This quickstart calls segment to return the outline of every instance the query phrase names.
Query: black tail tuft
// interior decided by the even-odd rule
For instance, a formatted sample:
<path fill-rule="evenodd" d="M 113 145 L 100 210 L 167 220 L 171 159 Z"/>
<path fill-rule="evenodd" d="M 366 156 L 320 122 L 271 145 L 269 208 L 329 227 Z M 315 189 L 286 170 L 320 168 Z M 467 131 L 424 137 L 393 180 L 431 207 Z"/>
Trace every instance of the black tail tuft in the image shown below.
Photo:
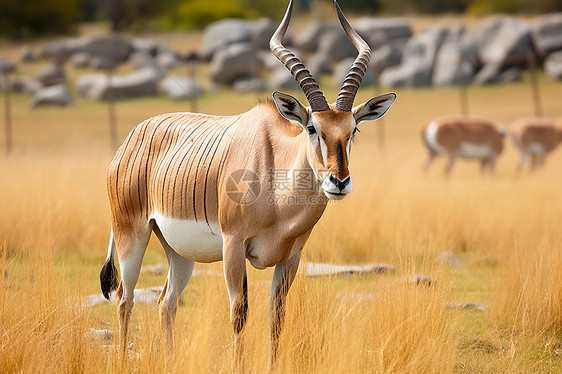
<path fill-rule="evenodd" d="M 100 279 L 101 289 L 103 294 L 106 299 L 110 300 L 110 293 L 118 288 L 118 274 L 117 270 L 115 266 L 113 257 L 110 257 L 105 263 L 100 273 Z"/>

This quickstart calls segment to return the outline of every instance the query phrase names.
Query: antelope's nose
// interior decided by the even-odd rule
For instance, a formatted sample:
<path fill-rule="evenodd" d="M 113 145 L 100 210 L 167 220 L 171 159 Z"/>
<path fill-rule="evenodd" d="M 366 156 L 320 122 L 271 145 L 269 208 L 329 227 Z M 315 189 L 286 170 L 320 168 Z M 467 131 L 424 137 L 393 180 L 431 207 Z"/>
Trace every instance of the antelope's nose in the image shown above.
<path fill-rule="evenodd" d="M 351 180 L 350 176 L 349 176 L 343 180 L 341 180 L 334 175 L 330 175 L 329 178 L 333 185 L 341 192 L 345 191 L 344 190 L 349 184 Z"/>

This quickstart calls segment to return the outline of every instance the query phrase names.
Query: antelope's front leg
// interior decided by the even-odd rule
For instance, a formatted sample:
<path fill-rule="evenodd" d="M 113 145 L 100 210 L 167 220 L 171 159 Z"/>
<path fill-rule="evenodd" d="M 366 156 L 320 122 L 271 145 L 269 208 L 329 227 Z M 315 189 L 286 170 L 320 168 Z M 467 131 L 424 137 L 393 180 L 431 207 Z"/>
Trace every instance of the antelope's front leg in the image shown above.
<path fill-rule="evenodd" d="M 242 372 L 244 364 L 243 339 L 243 329 L 247 319 L 248 303 L 248 293 L 245 254 L 243 240 L 225 238 L 223 245 L 223 262 L 225 279 L 230 301 L 230 317 L 234 332 L 235 353 L 234 362 L 234 372 Z"/>
<path fill-rule="evenodd" d="M 279 339 L 284 320 L 286 307 L 286 297 L 296 275 L 298 268 L 302 250 L 298 250 L 287 262 L 276 265 L 273 278 L 272 284 L 269 314 L 271 325 L 271 343 L 270 350 L 269 371 L 273 370 L 275 366 L 279 344 Z"/>

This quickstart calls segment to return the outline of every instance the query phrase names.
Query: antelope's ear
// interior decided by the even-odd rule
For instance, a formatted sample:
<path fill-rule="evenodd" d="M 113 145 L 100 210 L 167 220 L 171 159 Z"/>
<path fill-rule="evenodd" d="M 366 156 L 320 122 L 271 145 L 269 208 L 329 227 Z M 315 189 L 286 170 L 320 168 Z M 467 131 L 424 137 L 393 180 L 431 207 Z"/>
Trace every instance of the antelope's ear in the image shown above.
<path fill-rule="evenodd" d="M 364 103 L 357 106 L 352 109 L 353 114 L 356 124 L 366 120 L 374 120 L 379 118 L 383 116 L 388 110 L 396 98 L 396 94 L 392 93 L 387 94 L 375 97 Z"/>
<path fill-rule="evenodd" d="M 290 95 L 278 92 L 273 92 L 273 99 L 280 114 L 285 118 L 289 120 L 293 120 L 299 122 L 302 126 L 306 128 L 309 120 L 309 114 L 308 109 L 303 106 L 297 99 Z"/>

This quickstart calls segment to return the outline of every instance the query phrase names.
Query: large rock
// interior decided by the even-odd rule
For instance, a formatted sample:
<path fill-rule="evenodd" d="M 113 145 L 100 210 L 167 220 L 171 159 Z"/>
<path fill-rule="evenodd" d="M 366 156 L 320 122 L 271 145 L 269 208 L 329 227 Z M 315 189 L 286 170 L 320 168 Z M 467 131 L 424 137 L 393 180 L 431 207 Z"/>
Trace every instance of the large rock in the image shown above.
<path fill-rule="evenodd" d="M 531 29 L 526 23 L 510 17 L 504 16 L 495 16 L 486 19 L 478 23 L 469 32 L 470 36 L 474 42 L 480 59 L 484 65 L 491 64 L 499 65 L 504 69 L 515 66 L 526 66 L 528 61 L 529 54 L 533 52 L 533 47 L 531 39 Z"/>
<path fill-rule="evenodd" d="M 10 73 L 16 69 L 16 65 L 11 61 L 3 58 L 0 58 L 0 74 Z"/>
<path fill-rule="evenodd" d="M 544 63 L 545 72 L 550 76 L 559 80 L 562 80 L 562 50 L 557 52 L 553 53 L 548 56 Z"/>
<path fill-rule="evenodd" d="M 211 78 L 215 83 L 224 84 L 230 84 L 239 79 L 253 77 L 257 76 L 258 64 L 258 59 L 256 54 L 253 49 L 251 44 L 247 43 L 239 43 L 222 48 L 215 53 L 211 62 L 210 71 Z"/>
<path fill-rule="evenodd" d="M 423 33 L 410 38 L 403 51 L 403 60 L 401 64 L 395 67 L 391 67 L 383 70 L 380 80 L 384 84 L 393 87 L 418 87 L 431 85 L 432 81 L 433 68 L 436 60 L 437 54 L 443 42 L 452 31 L 447 27 L 433 27 L 428 29 Z"/>
<path fill-rule="evenodd" d="M 269 50 L 269 43 L 271 38 L 277 27 L 277 25 L 271 20 L 267 18 L 262 18 L 252 23 L 252 43 L 254 47 L 258 49 Z"/>
<path fill-rule="evenodd" d="M 397 41 L 402 41 L 402 45 L 406 41 L 413 35 L 412 30 L 406 19 L 398 18 L 389 18 L 363 17 L 352 24 L 354 28 L 370 45 L 371 49 L 375 50 L 384 45 Z"/>
<path fill-rule="evenodd" d="M 296 80 L 286 68 L 286 67 L 282 65 L 275 70 L 272 74 L 270 78 L 269 85 L 270 89 L 275 90 L 292 90 L 299 89 L 299 86 Z"/>
<path fill-rule="evenodd" d="M 499 64 L 493 64 L 491 63 L 484 66 L 474 77 L 473 82 L 477 84 L 482 84 L 505 83 L 513 82 L 518 81 L 521 79 L 523 72 L 523 68 L 517 66 L 513 67 L 504 67 Z"/>
<path fill-rule="evenodd" d="M 160 76 L 155 73 L 153 69 L 143 69 L 127 75 L 115 75 L 111 77 L 111 87 L 109 84 L 107 76 L 102 74 L 91 75 L 82 77 L 77 81 L 77 90 L 80 95 L 90 98 L 97 99 L 107 99 L 111 93 L 115 99 L 123 99 L 136 97 L 155 96 L 157 92 L 157 87 Z"/>
<path fill-rule="evenodd" d="M 72 64 L 77 68 L 85 68 L 89 66 L 92 58 L 91 55 L 85 52 L 79 52 L 72 55 L 71 60 Z"/>
<path fill-rule="evenodd" d="M 217 51 L 223 50 L 229 45 L 237 43 L 251 43 L 253 27 L 251 22 L 240 19 L 225 19 L 210 24 L 205 28 L 201 53 L 203 59 L 209 61 Z"/>
<path fill-rule="evenodd" d="M 170 76 L 162 81 L 161 86 L 162 89 L 167 96 L 175 100 L 188 99 L 195 99 L 203 95 L 203 90 L 199 82 L 191 78 Z"/>
<path fill-rule="evenodd" d="M 533 30 L 533 38 L 537 51 L 543 56 L 547 56 L 551 53 L 557 51 L 562 50 L 562 13 L 556 13 L 543 16 L 540 19 Z"/>
<path fill-rule="evenodd" d="M 261 79 L 257 77 L 251 78 L 243 78 L 236 81 L 233 85 L 233 89 L 238 92 L 254 92 L 263 91 L 267 89 L 267 83 Z"/>
<path fill-rule="evenodd" d="M 72 102 L 72 98 L 69 93 L 65 86 L 61 84 L 43 88 L 38 90 L 33 96 L 31 100 L 31 106 L 33 107 L 51 105 L 55 105 L 64 106 L 68 105 Z"/>
<path fill-rule="evenodd" d="M 22 62 L 29 63 L 37 61 L 38 57 L 32 48 L 28 46 L 23 46 L 20 52 L 20 59 Z"/>
<path fill-rule="evenodd" d="M 457 85 L 461 83 L 466 84 L 471 82 L 478 64 L 478 58 L 475 46 L 470 38 L 465 34 L 463 26 L 453 26 L 448 29 L 444 40 L 437 54 L 432 76 L 432 82 L 434 86 L 448 86 Z"/>
<path fill-rule="evenodd" d="M 320 79 L 322 75 L 328 75 L 333 73 L 334 69 L 333 62 L 331 58 L 327 56 L 322 53 L 317 53 L 306 61 L 306 66 L 315 78 Z"/>
<path fill-rule="evenodd" d="M 22 77 L 17 77 L 11 80 L 11 85 L 12 91 L 20 93 L 21 92 L 31 95 L 35 94 L 39 90 L 44 87 L 42 83 L 36 79 L 31 77 L 24 76 Z"/>
<path fill-rule="evenodd" d="M 133 50 L 132 44 L 128 38 L 118 33 L 111 33 L 109 34 L 87 36 L 81 39 L 78 49 L 78 51 L 87 53 L 93 57 L 99 58 L 106 61 L 110 61 L 116 65 L 127 60 L 130 54 Z"/>
<path fill-rule="evenodd" d="M 63 68 L 60 64 L 53 63 L 43 68 L 38 72 L 36 76 L 37 80 L 41 82 L 45 86 L 57 85 L 66 83 L 66 76 L 65 72 Z"/>
<path fill-rule="evenodd" d="M 306 51 L 316 51 L 319 47 L 319 42 L 321 38 L 329 32 L 341 30 L 341 26 L 335 23 L 331 22 L 317 22 L 314 23 L 298 36 L 295 39 L 295 44 L 297 48 Z"/>
<path fill-rule="evenodd" d="M 372 50 L 371 59 L 371 63 L 379 72 L 389 67 L 395 66 L 400 64 L 402 60 L 405 44 L 399 43 L 392 43 L 384 45 Z"/>
<path fill-rule="evenodd" d="M 176 67 L 181 64 L 181 60 L 178 54 L 174 51 L 168 48 L 162 47 L 158 49 L 155 59 L 157 64 L 160 69 L 170 69 Z"/>
<path fill-rule="evenodd" d="M 348 37 L 342 29 L 336 29 L 328 32 L 322 35 L 319 44 L 318 53 L 322 55 L 327 56 L 333 61 L 340 61 L 346 58 L 357 56 L 358 52 Z"/>
<path fill-rule="evenodd" d="M 80 41 L 77 39 L 68 39 L 64 40 L 56 40 L 49 42 L 43 46 L 40 55 L 42 58 L 51 60 L 54 64 L 55 63 L 61 64 L 65 62 L 76 52 L 80 45 Z"/>

